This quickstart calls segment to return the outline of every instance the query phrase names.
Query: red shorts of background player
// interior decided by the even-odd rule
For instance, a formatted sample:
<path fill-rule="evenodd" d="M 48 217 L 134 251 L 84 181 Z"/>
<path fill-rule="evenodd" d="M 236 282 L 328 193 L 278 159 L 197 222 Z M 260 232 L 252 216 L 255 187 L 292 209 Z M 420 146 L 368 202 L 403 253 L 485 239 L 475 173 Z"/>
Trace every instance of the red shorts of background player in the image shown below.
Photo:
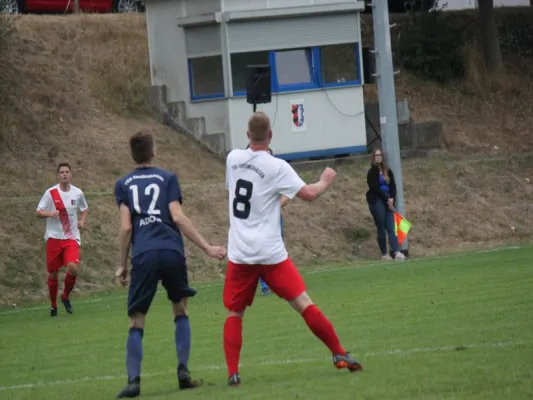
<path fill-rule="evenodd" d="M 228 262 L 223 293 L 223 298 L 224 306 L 229 310 L 235 312 L 243 312 L 245 308 L 252 305 L 256 290 L 259 278 L 261 277 L 275 294 L 287 301 L 291 301 L 307 290 L 302 277 L 290 258 L 288 258 L 279 264 L 269 265 L 252 265 L 236 264 L 230 261 Z"/>
<path fill-rule="evenodd" d="M 53 273 L 58 271 L 69 263 L 79 264 L 79 254 L 80 256 L 79 246 L 76 240 L 68 239 L 57 239 L 51 238 L 46 241 L 47 267 L 48 273 Z"/>

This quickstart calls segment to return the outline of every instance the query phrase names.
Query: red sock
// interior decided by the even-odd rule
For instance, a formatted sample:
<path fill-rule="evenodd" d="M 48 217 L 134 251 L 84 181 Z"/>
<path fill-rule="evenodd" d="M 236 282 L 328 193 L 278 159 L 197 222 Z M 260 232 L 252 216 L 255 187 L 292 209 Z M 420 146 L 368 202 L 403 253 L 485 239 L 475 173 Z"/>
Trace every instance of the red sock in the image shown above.
<path fill-rule="evenodd" d="M 227 367 L 228 369 L 228 376 L 230 377 L 239 371 L 239 363 L 240 353 L 242 346 L 242 319 L 235 316 L 227 318 L 224 325 L 224 332 L 223 336 L 224 342 L 224 349 Z"/>
<path fill-rule="evenodd" d="M 62 295 L 62 299 L 64 300 L 68 299 L 70 294 L 74 287 L 76 282 L 76 275 L 71 275 L 71 274 L 67 272 L 65 276 L 64 285 L 64 290 Z"/>
<path fill-rule="evenodd" d="M 341 344 L 332 324 L 324 315 L 316 305 L 311 305 L 306 308 L 302 314 L 302 316 L 310 329 L 330 350 L 334 354 L 340 354 L 344 355 L 346 353 Z"/>
<path fill-rule="evenodd" d="M 58 285 L 58 281 L 57 277 L 55 278 L 48 277 L 48 283 L 47 281 L 49 291 L 49 295 L 51 302 L 51 307 L 55 308 L 56 306 L 57 308 L 57 301 Z"/>

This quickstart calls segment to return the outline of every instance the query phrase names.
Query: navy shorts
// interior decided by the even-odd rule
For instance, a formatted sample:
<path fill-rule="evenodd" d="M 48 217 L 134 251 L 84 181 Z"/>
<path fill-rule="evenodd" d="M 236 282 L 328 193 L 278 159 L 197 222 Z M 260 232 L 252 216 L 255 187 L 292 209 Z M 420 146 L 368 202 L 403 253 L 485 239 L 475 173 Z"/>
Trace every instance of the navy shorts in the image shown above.
<path fill-rule="evenodd" d="M 141 313 L 146 315 L 156 294 L 159 280 L 166 290 L 168 299 L 174 303 L 179 303 L 183 298 L 192 297 L 196 294 L 196 290 L 189 287 L 186 263 L 184 257 L 176 251 L 172 250 L 153 250 L 141 254 L 135 257 L 132 261 L 132 265 L 128 296 L 128 315 L 130 316 L 135 313 Z"/>

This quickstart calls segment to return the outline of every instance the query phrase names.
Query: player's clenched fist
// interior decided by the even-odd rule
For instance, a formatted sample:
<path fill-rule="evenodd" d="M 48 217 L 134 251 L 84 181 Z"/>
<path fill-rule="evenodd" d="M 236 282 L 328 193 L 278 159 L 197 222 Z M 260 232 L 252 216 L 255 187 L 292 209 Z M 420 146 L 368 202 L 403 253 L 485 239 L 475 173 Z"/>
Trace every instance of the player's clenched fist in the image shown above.
<path fill-rule="evenodd" d="M 54 210 L 49 212 L 49 217 L 51 218 L 55 218 L 59 217 L 59 212 L 58 210 Z"/>
<path fill-rule="evenodd" d="M 120 266 L 117 270 L 115 274 L 115 275 L 117 282 L 123 286 L 127 286 L 128 282 L 128 278 L 127 280 L 128 274 L 128 270 L 126 267 L 122 266 Z"/>
<path fill-rule="evenodd" d="M 323 172 L 320 179 L 324 181 L 329 184 L 331 184 L 334 180 L 336 176 L 336 171 L 331 168 L 327 167 Z"/>
<path fill-rule="evenodd" d="M 226 250 L 224 247 L 216 246 L 211 246 L 207 249 L 206 253 L 209 257 L 214 258 L 221 260 L 225 258 L 226 254 Z"/>

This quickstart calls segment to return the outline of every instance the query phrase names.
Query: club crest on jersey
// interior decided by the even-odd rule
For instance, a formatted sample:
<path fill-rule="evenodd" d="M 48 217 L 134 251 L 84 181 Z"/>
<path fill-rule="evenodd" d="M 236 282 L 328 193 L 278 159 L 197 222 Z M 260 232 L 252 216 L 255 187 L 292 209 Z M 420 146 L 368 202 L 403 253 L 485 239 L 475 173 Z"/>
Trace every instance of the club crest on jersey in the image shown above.
<path fill-rule="evenodd" d="M 155 222 L 161 222 L 163 221 L 159 218 L 154 216 L 150 216 L 141 219 L 139 225 L 140 227 L 145 226 L 151 224 Z"/>
<path fill-rule="evenodd" d="M 71 199 L 71 205 L 75 205 L 76 203 L 77 202 L 73 199 Z"/>

